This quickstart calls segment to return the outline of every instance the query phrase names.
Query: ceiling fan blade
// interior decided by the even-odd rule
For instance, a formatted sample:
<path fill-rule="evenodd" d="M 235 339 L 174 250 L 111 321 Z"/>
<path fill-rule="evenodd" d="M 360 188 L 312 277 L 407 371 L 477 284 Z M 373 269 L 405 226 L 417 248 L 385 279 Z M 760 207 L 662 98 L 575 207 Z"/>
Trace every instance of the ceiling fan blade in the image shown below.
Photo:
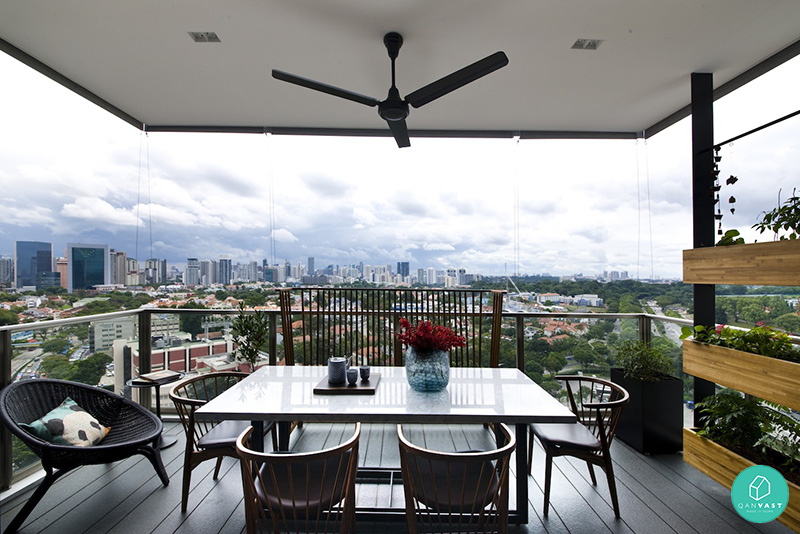
<path fill-rule="evenodd" d="M 396 141 L 399 148 L 410 147 L 410 141 L 407 127 L 405 119 L 398 121 L 386 121 Z"/>
<path fill-rule="evenodd" d="M 489 56 L 421 88 L 407 95 L 405 99 L 413 108 L 418 108 L 465 85 L 507 65 L 509 60 L 504 52 L 499 51 Z"/>
<path fill-rule="evenodd" d="M 377 105 L 380 101 L 377 99 L 364 95 L 295 75 L 275 69 L 271 72 L 274 78 L 328 94 L 373 107 Z"/>

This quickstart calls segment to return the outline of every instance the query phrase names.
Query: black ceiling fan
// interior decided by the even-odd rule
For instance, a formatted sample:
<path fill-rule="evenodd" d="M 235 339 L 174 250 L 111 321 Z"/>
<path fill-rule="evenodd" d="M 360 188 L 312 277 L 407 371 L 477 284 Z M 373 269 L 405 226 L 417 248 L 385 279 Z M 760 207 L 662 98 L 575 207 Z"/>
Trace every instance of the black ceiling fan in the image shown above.
<path fill-rule="evenodd" d="M 418 108 L 492 72 L 507 65 L 508 59 L 504 52 L 500 51 L 446 76 L 406 95 L 405 99 L 401 99 L 395 83 L 395 60 L 403 43 L 403 38 L 399 33 L 391 32 L 384 35 L 384 42 L 391 60 L 392 83 L 386 99 L 382 101 L 378 99 L 274 69 L 271 74 L 274 78 L 369 106 L 378 106 L 378 114 L 387 122 L 399 148 L 410 146 L 408 130 L 405 119 L 409 116 L 409 105 Z"/>

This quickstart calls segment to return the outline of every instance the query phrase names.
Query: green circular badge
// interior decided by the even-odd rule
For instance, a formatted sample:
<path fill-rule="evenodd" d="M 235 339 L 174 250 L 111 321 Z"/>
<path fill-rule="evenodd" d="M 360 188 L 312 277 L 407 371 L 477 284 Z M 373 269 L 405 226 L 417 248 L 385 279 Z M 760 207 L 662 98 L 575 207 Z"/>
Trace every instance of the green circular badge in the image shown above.
<path fill-rule="evenodd" d="M 731 497 L 733 505 L 740 516 L 749 521 L 756 523 L 763 523 L 771 521 L 779 516 L 787 506 L 789 497 L 788 486 L 783 476 L 771 466 L 756 465 L 743 470 L 734 480 L 731 490 Z"/>

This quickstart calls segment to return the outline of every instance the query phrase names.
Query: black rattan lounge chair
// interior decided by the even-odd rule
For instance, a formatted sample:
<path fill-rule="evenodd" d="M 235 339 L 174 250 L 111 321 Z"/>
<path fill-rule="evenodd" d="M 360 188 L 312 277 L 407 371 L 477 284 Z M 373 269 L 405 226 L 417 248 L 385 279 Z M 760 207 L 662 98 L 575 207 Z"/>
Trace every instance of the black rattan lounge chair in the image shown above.
<path fill-rule="evenodd" d="M 136 454 L 142 454 L 151 462 L 165 487 L 170 483 L 156 446 L 162 431 L 162 423 L 156 416 L 142 406 L 106 390 L 78 383 L 48 379 L 17 381 L 0 391 L 0 418 L 5 426 L 38 456 L 46 473 L 45 477 L 30 499 L 5 530 L 3 534 L 12 534 L 16 532 L 53 483 L 64 474 L 77 467 L 85 465 L 102 464 L 124 459 Z M 54 444 L 39 438 L 21 427 L 19 423 L 29 423 L 42 417 L 62 403 L 68 396 L 102 425 L 110 428 L 109 434 L 97 445 L 88 447 Z"/>

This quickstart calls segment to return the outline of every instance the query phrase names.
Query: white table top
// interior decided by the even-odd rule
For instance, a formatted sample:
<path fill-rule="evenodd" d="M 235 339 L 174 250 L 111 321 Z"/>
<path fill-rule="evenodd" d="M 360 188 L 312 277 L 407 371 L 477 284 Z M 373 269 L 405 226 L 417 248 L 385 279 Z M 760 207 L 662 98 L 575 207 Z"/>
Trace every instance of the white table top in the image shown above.
<path fill-rule="evenodd" d="M 223 419 L 248 420 L 352 422 L 419 423 L 480 423 L 503 422 L 508 424 L 531 423 L 573 423 L 577 419 L 569 410 L 517 369 L 451 368 L 449 385 L 445 390 L 433 393 L 423 393 L 412 390 L 406 380 L 405 367 L 372 367 L 372 372 L 379 372 L 381 376 L 375 395 L 329 395 L 313 394 L 313 388 L 328 374 L 325 366 L 265 366 L 196 411 L 196 419 L 216 420 Z"/>

